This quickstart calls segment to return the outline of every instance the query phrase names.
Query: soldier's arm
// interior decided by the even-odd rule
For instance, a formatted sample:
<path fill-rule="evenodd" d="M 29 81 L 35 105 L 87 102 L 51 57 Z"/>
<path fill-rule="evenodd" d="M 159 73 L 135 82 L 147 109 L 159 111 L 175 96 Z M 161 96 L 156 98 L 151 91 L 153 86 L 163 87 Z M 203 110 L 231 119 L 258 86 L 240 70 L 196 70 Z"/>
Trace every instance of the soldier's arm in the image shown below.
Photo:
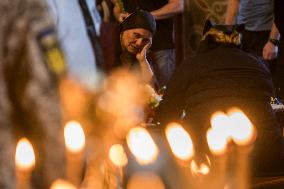
<path fill-rule="evenodd" d="M 55 34 L 54 26 L 46 7 L 45 1 L 37 0 L 31 0 L 29 1 L 21 1 L 21 3 L 15 3 L 20 1 L 13 1 L 14 8 L 13 21 L 8 23 L 10 27 L 8 27 L 9 33 L 7 41 L 13 41 L 13 45 L 8 45 L 7 49 L 9 60 L 7 64 L 8 69 L 6 73 L 8 78 L 9 97 L 13 108 L 14 127 L 19 134 L 28 137 L 34 145 L 35 151 L 41 156 L 37 156 L 37 162 L 35 172 L 38 184 L 41 184 L 35 188 L 46 188 L 54 179 L 64 176 L 64 145 L 60 139 L 62 137 L 60 133 L 61 125 L 61 121 L 58 91 L 58 83 L 61 73 L 64 73 L 65 67 L 61 52 L 57 45 Z"/>

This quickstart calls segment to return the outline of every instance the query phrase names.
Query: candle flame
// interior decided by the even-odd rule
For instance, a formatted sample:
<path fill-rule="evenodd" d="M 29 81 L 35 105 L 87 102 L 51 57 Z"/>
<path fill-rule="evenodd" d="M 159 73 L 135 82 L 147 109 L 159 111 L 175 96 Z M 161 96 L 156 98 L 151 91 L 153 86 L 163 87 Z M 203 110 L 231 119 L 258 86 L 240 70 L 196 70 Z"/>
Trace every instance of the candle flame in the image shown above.
<path fill-rule="evenodd" d="M 218 132 L 222 133 L 223 135 L 229 139 L 230 137 L 230 122 L 229 118 L 224 112 L 218 111 L 213 114 L 210 121 L 212 129 L 217 131 Z"/>
<path fill-rule="evenodd" d="M 231 135 L 233 140 L 237 145 L 244 146 L 249 144 L 253 142 L 255 138 L 255 132 L 254 127 L 251 122 L 245 114 L 240 110 L 236 108 L 232 108 L 232 109 L 228 111 L 228 115 L 230 120 L 231 131 Z"/>
<path fill-rule="evenodd" d="M 66 181 L 61 179 L 58 179 L 54 181 L 51 186 L 50 189 L 76 189 L 76 187 L 70 183 Z"/>
<path fill-rule="evenodd" d="M 209 167 L 205 164 L 203 163 L 202 163 L 198 166 L 196 162 L 193 160 L 192 161 L 190 167 L 191 167 L 191 171 L 193 175 L 207 175 L 210 171 Z"/>
<path fill-rule="evenodd" d="M 166 136 L 171 149 L 174 155 L 180 159 L 184 160 L 188 160 L 191 159 L 194 154 L 193 145 L 190 135 L 188 134 L 180 124 L 176 123 L 170 123 L 167 127 L 165 133 L 166 131 Z"/>
<path fill-rule="evenodd" d="M 118 144 L 113 144 L 115 145 L 112 145 L 109 151 L 109 157 L 113 164 L 119 167 L 121 167 L 125 166 L 128 162 L 128 160 L 122 145 Z"/>
<path fill-rule="evenodd" d="M 15 158 L 17 168 L 21 169 L 22 170 L 31 170 L 35 165 L 35 156 L 33 148 L 31 143 L 25 138 L 21 138 L 18 142 L 16 147 L 16 151 Z"/>
<path fill-rule="evenodd" d="M 224 154 L 226 150 L 228 142 L 227 138 L 223 133 L 218 130 L 211 128 L 207 131 L 207 140 L 209 147 L 210 150 L 213 154 L 218 155 Z"/>
<path fill-rule="evenodd" d="M 130 150 L 136 158 L 138 162 L 142 165 L 151 163 L 155 161 L 158 155 L 158 149 L 156 145 L 148 132 L 145 128 L 139 127 L 135 127 L 130 130 L 127 135 L 127 144 Z"/>
<path fill-rule="evenodd" d="M 74 153 L 78 153 L 79 152 L 84 148 L 85 142 L 85 135 L 83 130 L 81 126 L 78 122 L 72 121 L 69 122 L 65 124 L 64 133 L 65 143 L 68 150 Z"/>
<path fill-rule="evenodd" d="M 213 114 L 210 121 L 212 129 L 211 127 L 207 132 L 207 140 L 209 147 L 210 150 L 213 154 L 218 155 L 224 154 L 226 150 L 228 142 L 229 141 L 231 136 L 230 129 L 230 122 L 229 118 L 224 112 L 218 111 Z"/>

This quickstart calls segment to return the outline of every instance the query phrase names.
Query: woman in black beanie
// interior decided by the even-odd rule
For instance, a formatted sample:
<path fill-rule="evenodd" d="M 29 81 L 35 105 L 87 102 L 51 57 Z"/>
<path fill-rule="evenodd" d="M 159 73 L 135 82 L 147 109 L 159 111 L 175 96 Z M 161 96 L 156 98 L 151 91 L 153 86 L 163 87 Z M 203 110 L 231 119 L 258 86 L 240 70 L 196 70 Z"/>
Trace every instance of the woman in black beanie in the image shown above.
<path fill-rule="evenodd" d="M 137 10 L 128 16 L 120 25 L 120 42 L 121 46 L 120 61 L 120 65 L 136 72 L 141 75 L 142 80 L 146 83 L 153 82 L 154 74 L 150 65 L 149 57 L 147 57 L 148 51 L 152 44 L 152 39 L 156 29 L 156 23 L 154 18 L 149 12 L 141 10 Z"/>

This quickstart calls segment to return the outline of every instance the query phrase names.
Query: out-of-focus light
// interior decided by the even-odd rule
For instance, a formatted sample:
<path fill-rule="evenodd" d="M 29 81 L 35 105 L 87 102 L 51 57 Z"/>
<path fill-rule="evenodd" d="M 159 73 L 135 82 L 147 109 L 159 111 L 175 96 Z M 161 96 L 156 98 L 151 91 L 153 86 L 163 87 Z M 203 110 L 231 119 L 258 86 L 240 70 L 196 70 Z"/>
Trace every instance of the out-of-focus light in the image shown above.
<path fill-rule="evenodd" d="M 51 186 L 50 189 L 76 189 L 76 187 L 70 183 L 66 181 L 61 179 L 58 179 L 54 181 Z"/>
<path fill-rule="evenodd" d="M 170 123 L 167 127 L 165 131 L 166 133 L 167 140 L 174 155 L 180 159 L 184 160 L 188 160 L 191 159 L 194 154 L 193 145 L 190 135 L 188 134 L 180 124 L 176 123 Z"/>
<path fill-rule="evenodd" d="M 159 176 L 153 173 L 145 172 L 141 172 L 143 173 L 137 173 L 131 176 L 127 185 L 126 189 L 165 189 L 163 182 Z"/>
<path fill-rule="evenodd" d="M 65 143 L 68 150 L 73 153 L 77 153 L 81 151 L 84 148 L 85 144 L 85 135 L 83 130 L 81 126 L 78 122 L 74 121 L 71 121 L 65 124 L 64 133 Z"/>
<path fill-rule="evenodd" d="M 230 135 L 230 123 L 229 118 L 224 112 L 218 111 L 213 114 L 210 121 L 212 129 L 216 131 L 217 132 L 222 133 L 225 137 L 229 139 Z"/>
<path fill-rule="evenodd" d="M 207 164 L 202 163 L 198 166 L 196 162 L 193 160 L 192 160 L 190 165 L 192 174 L 195 175 L 207 175 L 210 171 L 209 166 L 205 165 Z"/>
<path fill-rule="evenodd" d="M 231 134 L 231 136 L 233 140 L 237 145 L 244 146 L 249 144 L 253 142 L 255 138 L 255 131 L 254 127 L 251 122 L 245 114 L 240 110 L 236 108 L 233 108 L 228 111 L 228 115 L 230 120 Z"/>
<path fill-rule="evenodd" d="M 128 160 L 122 145 L 118 144 L 113 144 L 115 145 L 112 145 L 109 151 L 109 157 L 111 161 L 115 166 L 120 167 L 124 167 L 128 162 Z"/>
<path fill-rule="evenodd" d="M 15 157 L 16 167 L 20 169 L 21 170 L 30 170 L 34 168 L 35 164 L 35 156 L 33 148 L 31 144 L 26 138 L 23 138 L 19 140 L 16 147 L 16 152 Z"/>
<path fill-rule="evenodd" d="M 220 155 L 225 153 L 226 151 L 228 141 L 226 136 L 221 132 L 218 130 L 211 128 L 207 131 L 207 140 L 210 151 L 215 155 Z"/>
<path fill-rule="evenodd" d="M 142 165 L 149 164 L 153 162 L 157 159 L 158 153 L 158 149 L 152 138 L 146 129 L 141 127 L 135 127 L 130 130 L 127 135 L 127 144 L 131 152 L 132 152 L 136 159 L 138 163 Z"/>

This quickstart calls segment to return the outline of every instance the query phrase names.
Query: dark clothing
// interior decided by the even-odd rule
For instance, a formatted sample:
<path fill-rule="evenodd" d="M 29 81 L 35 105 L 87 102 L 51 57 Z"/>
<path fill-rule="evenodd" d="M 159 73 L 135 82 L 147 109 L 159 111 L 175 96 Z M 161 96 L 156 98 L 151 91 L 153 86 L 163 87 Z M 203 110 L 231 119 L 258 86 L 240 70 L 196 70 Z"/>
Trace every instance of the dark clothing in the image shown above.
<path fill-rule="evenodd" d="M 187 124 L 195 146 L 199 153 L 207 151 L 206 132 L 210 124 L 210 116 L 217 111 L 226 111 L 232 107 L 240 107 L 256 127 L 258 133 L 258 137 L 256 141 L 253 155 L 257 157 L 253 165 L 259 169 L 255 172 L 261 174 L 269 170 L 268 164 L 275 170 L 279 168 L 276 164 L 272 165 L 271 162 L 280 162 L 281 143 L 282 143 L 281 131 L 269 102 L 272 95 L 273 97 L 273 86 L 269 72 L 261 58 L 244 52 L 238 48 L 229 46 L 212 44 L 208 45 L 206 41 L 203 41 L 196 56 L 190 59 L 185 60 L 177 69 L 169 83 L 165 94 L 161 103 L 157 109 L 155 120 L 160 122 L 164 126 L 171 121 L 177 121 L 181 115 L 182 111 L 186 110 L 185 124 Z"/>
<path fill-rule="evenodd" d="M 284 14 L 284 2 L 281 0 L 274 0 L 274 13 L 275 19 L 274 21 L 278 30 L 279 30 L 281 36 L 280 47 L 279 57 L 277 61 L 276 74 L 276 84 L 279 88 L 277 92 L 280 92 L 277 94 L 283 101 L 284 97 L 284 55 L 284 20 L 283 22 Z"/>
<path fill-rule="evenodd" d="M 276 24 L 277 28 L 279 31 L 283 39 L 284 31 L 284 20 L 283 22 L 284 14 L 284 10 L 283 12 L 284 5 L 283 0 L 274 0 L 274 23 Z"/>
<path fill-rule="evenodd" d="M 273 96 L 272 88 L 269 72 L 259 57 L 257 57 L 244 52 L 239 49 L 235 48 L 221 46 L 211 50 L 200 52 L 192 59 L 185 60 L 184 63 L 180 65 L 169 83 L 167 91 L 161 104 L 158 108 L 158 113 L 162 117 L 168 117 L 170 120 L 178 117 L 183 108 L 195 106 L 201 103 L 210 101 L 215 98 L 218 98 L 234 96 L 244 98 L 249 98 L 260 99 L 269 102 L 271 96 Z"/>
<path fill-rule="evenodd" d="M 269 39 L 270 34 L 270 30 L 262 31 L 252 31 L 244 30 L 242 33 L 242 50 L 251 53 L 260 57 L 263 57 L 263 49 L 265 45 Z M 276 59 L 272 59 L 274 60 L 268 60 L 264 62 L 269 69 L 271 73 L 272 78 L 274 83 L 277 81 L 275 77 L 276 71 Z"/>
<path fill-rule="evenodd" d="M 280 47 L 279 56 L 277 60 L 276 68 L 275 81 L 275 85 L 277 88 L 276 93 L 277 97 L 279 97 L 283 102 L 284 98 L 284 38 L 281 38 L 280 43 Z"/>
<path fill-rule="evenodd" d="M 263 48 L 269 39 L 270 31 L 271 30 L 261 31 L 252 31 L 244 30 L 242 33 L 242 49 L 247 52 L 255 54 L 261 57 L 262 57 Z"/>
<path fill-rule="evenodd" d="M 156 31 L 153 39 L 153 43 L 151 47 L 152 51 L 156 51 L 168 49 L 172 49 L 174 48 L 173 35 L 173 20 L 174 19 L 170 18 L 168 19 L 156 20 Z M 168 0 L 123 0 L 124 5 L 126 12 L 132 13 L 133 12 L 138 8 L 151 12 L 151 11 L 156 10 L 160 8 L 168 3 Z"/>

